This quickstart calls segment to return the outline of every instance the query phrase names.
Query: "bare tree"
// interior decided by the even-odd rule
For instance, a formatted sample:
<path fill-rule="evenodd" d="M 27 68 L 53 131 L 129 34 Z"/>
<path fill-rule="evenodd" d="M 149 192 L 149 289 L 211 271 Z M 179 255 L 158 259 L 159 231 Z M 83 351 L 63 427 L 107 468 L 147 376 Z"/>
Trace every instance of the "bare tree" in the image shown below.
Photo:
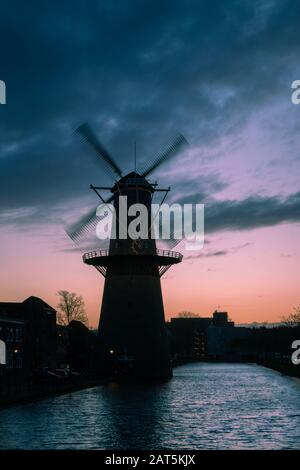
<path fill-rule="evenodd" d="M 178 315 L 179 318 L 194 318 L 200 316 L 192 312 L 188 311 L 181 311 L 183 312 L 179 312 Z"/>
<path fill-rule="evenodd" d="M 57 306 L 58 312 L 57 320 L 58 319 L 58 324 L 67 326 L 72 320 L 76 320 L 81 322 L 87 326 L 88 322 L 87 316 L 85 310 L 85 306 L 83 298 L 75 293 L 71 293 L 65 290 L 61 290 L 56 293 L 59 297 L 59 302 Z"/>
<path fill-rule="evenodd" d="M 290 326 L 300 326 L 300 305 L 296 307 L 294 307 L 293 312 L 286 316 L 284 316 L 282 317 L 282 321 L 285 325 Z"/>

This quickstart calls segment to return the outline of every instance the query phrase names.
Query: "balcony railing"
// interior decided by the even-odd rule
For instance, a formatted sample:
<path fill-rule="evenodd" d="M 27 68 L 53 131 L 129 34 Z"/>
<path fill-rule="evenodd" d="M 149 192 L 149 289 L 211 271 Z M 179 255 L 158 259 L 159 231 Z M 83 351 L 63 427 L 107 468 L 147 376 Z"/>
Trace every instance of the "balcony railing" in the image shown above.
<path fill-rule="evenodd" d="M 110 254 L 108 250 L 97 250 L 86 253 L 83 256 L 83 261 L 84 261 L 95 258 L 111 256 L 122 255 L 132 255 L 139 256 L 128 250 L 122 250 L 118 249 L 114 254 Z M 162 257 L 166 257 L 173 258 L 177 259 L 181 261 L 183 257 L 184 256 L 180 253 L 175 251 L 168 250 L 156 249 L 156 255 Z M 144 255 L 153 255 L 153 252 L 148 250 L 144 250 L 139 254 Z"/>
<path fill-rule="evenodd" d="M 170 250 L 166 250 L 158 249 L 157 248 L 156 253 L 158 256 L 171 257 L 176 259 L 180 259 L 180 261 L 183 257 L 183 255 L 179 252 L 174 251 Z"/>
<path fill-rule="evenodd" d="M 110 255 L 109 254 L 109 250 L 98 250 L 94 251 L 88 252 L 83 255 L 83 259 L 84 261 L 90 259 L 98 257 L 102 257 Z"/>

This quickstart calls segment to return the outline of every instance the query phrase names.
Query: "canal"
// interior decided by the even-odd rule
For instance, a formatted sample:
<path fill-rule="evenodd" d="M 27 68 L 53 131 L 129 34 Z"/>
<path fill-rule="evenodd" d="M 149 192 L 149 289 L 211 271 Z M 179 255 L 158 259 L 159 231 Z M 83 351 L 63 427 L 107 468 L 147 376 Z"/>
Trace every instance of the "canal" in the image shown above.
<path fill-rule="evenodd" d="M 64 395 L 49 398 L 37 402 L 0 410 L 0 449 L 188 449 L 291 449 L 300 448 L 300 380 L 281 375 L 277 372 L 252 364 L 230 364 L 194 363 L 175 368 L 173 380 L 154 384 L 121 384 L 113 383 Z"/>

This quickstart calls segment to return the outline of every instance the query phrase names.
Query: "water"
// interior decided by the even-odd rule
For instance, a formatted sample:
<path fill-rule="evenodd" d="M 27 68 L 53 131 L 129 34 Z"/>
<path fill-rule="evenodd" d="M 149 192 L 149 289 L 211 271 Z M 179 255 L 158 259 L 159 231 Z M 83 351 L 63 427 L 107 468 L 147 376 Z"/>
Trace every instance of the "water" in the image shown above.
<path fill-rule="evenodd" d="M 0 411 L 0 449 L 188 449 L 285 449 L 300 448 L 300 380 L 283 376 L 276 372 L 262 367 L 250 364 L 217 364 L 199 363 L 181 366 L 174 370 L 174 379 L 163 383 L 136 385 L 113 383 Z"/>

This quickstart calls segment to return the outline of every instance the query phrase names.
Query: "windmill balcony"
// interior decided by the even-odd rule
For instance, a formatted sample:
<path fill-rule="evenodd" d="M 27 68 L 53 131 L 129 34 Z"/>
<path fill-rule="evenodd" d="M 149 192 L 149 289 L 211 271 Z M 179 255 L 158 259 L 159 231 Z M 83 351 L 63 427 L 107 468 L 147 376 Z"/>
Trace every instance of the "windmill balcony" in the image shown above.
<path fill-rule="evenodd" d="M 182 261 L 183 255 L 178 252 L 169 250 L 157 249 L 155 254 L 151 251 L 142 250 L 144 251 L 142 253 L 136 254 L 128 250 L 122 250 L 118 249 L 118 253 L 110 254 L 109 250 L 97 250 L 85 253 L 83 256 L 84 263 L 92 265 L 101 264 L 104 266 L 110 265 L 110 259 L 113 258 L 126 256 L 135 257 L 140 256 L 145 257 L 153 257 L 157 259 L 159 265 L 167 265 L 176 264 Z"/>
<path fill-rule="evenodd" d="M 134 266 L 144 272 L 146 266 L 157 266 L 160 278 L 173 264 L 181 263 L 183 256 L 181 253 L 175 251 L 158 249 L 154 251 L 144 249 L 142 253 L 137 254 L 127 250 L 118 249 L 118 251 L 114 253 L 110 253 L 109 250 L 97 250 L 86 253 L 83 256 L 84 264 L 93 265 L 105 278 L 107 274 L 107 267 L 115 265 L 127 265 Z"/>

